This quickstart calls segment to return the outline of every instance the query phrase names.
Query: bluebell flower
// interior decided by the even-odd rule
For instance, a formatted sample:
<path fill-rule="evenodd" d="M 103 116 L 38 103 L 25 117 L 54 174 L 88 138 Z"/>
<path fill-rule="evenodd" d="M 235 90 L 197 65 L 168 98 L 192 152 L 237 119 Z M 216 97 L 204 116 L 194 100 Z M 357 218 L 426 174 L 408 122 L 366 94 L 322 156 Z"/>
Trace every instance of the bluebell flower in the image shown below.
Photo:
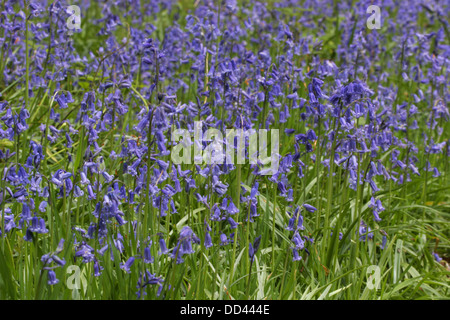
<path fill-rule="evenodd" d="M 318 138 L 313 129 L 309 129 L 311 130 L 308 130 L 306 135 L 308 140 L 313 141 L 317 140 Z"/>
<path fill-rule="evenodd" d="M 232 229 L 236 229 L 238 227 L 238 223 L 237 223 L 230 217 L 228 217 L 227 220 L 229 222 L 231 230 Z"/>
<path fill-rule="evenodd" d="M 108 174 L 106 171 L 102 171 L 102 175 L 105 179 L 107 183 L 110 183 L 112 180 L 113 182 L 114 176 Z"/>
<path fill-rule="evenodd" d="M 221 232 L 220 237 L 221 245 L 227 245 L 229 242 L 228 238 L 227 238 L 226 234 L 222 233 Z"/>
<path fill-rule="evenodd" d="M 94 200 L 96 199 L 96 195 L 93 191 L 92 186 L 90 184 L 87 186 L 88 194 L 88 199 L 90 200 Z"/>
<path fill-rule="evenodd" d="M 295 131 L 295 129 L 285 129 L 285 134 L 289 135 L 288 136 L 294 133 Z"/>
<path fill-rule="evenodd" d="M 103 269 L 102 265 L 101 267 L 97 259 L 95 259 L 94 262 L 94 267 L 93 265 L 94 271 L 94 275 L 95 277 L 99 277 L 102 273 L 101 274 L 101 270 L 103 270 Z"/>
<path fill-rule="evenodd" d="M 361 220 L 359 229 L 360 241 L 366 241 L 367 237 L 369 239 L 373 239 L 373 232 L 372 232 L 370 227 L 362 220 Z"/>
<path fill-rule="evenodd" d="M 90 183 L 90 182 L 87 178 L 85 173 L 84 172 L 80 172 L 80 176 L 81 180 L 80 183 L 84 185 L 89 185 Z"/>
<path fill-rule="evenodd" d="M 136 288 L 139 290 L 136 292 L 138 299 L 140 298 L 141 290 L 149 285 L 158 285 L 157 297 L 158 296 L 162 293 L 161 292 L 163 287 L 162 283 L 165 281 L 161 277 L 157 277 L 146 270 L 145 273 L 140 272 L 140 275 L 137 284 Z M 144 295 L 148 294 L 144 290 Z"/>
<path fill-rule="evenodd" d="M 298 250 L 294 247 L 295 248 L 291 248 L 293 253 L 293 261 L 300 261 L 302 258 L 299 254 Z"/>
<path fill-rule="evenodd" d="M 61 259 L 55 254 L 51 256 L 51 260 L 53 261 L 60 266 L 64 266 L 66 263 L 67 262 L 63 259 Z"/>
<path fill-rule="evenodd" d="M 382 238 L 382 242 L 380 246 L 380 247 L 383 251 L 385 247 L 387 242 L 387 237 L 384 235 Z"/>
<path fill-rule="evenodd" d="M 432 253 L 434 257 L 437 262 L 439 262 L 443 259 L 436 253 L 434 252 Z"/>
<path fill-rule="evenodd" d="M 5 228 L 4 232 L 6 237 L 6 233 L 7 233 L 12 230 L 12 229 L 16 227 L 16 225 L 14 221 L 14 216 L 13 214 L 9 215 L 4 214 L 4 218 Z M 1 219 L 0 221 L 0 233 L 1 231 Z M 11 211 L 5 209 L 5 214 L 6 212 L 7 211 Z M 1 218 L 1 214 L 0 216 Z M 1 232 L 0 234 L 1 236 Z"/>
<path fill-rule="evenodd" d="M 96 251 L 102 256 L 103 256 L 107 249 L 108 249 L 109 245 L 107 243 L 106 245 Z"/>
<path fill-rule="evenodd" d="M 214 191 L 219 195 L 224 195 L 227 190 L 228 187 L 229 186 L 221 182 L 217 176 L 213 176 L 212 179 L 212 186 Z"/>
<path fill-rule="evenodd" d="M 58 283 L 59 283 L 59 281 L 56 277 L 56 275 L 54 271 L 52 270 L 48 270 L 48 284 L 50 285 L 54 285 Z"/>
<path fill-rule="evenodd" d="M 94 255 L 94 249 L 88 245 L 84 242 L 82 242 L 79 247 L 77 251 L 75 253 L 75 257 L 82 257 L 83 259 L 83 263 L 88 263 L 94 261 L 95 256 Z"/>
<path fill-rule="evenodd" d="M 39 206 L 39 210 L 42 212 L 46 212 L 46 208 L 48 203 L 47 204 L 47 200 L 46 202 L 45 200 L 41 202 Z"/>
<path fill-rule="evenodd" d="M 312 213 L 316 211 L 317 209 L 311 205 L 305 203 L 304 205 L 303 203 L 303 206 L 307 211 Z"/>
<path fill-rule="evenodd" d="M 289 220 L 288 224 L 289 225 L 285 227 L 285 229 L 291 231 L 304 230 L 303 223 L 303 217 L 300 213 L 299 215 L 300 209 L 297 205 L 297 207 Z"/>
<path fill-rule="evenodd" d="M 179 250 L 182 257 L 185 254 L 191 254 L 195 252 L 192 247 L 192 243 L 197 241 L 196 236 L 192 230 L 189 226 L 184 226 L 180 232 L 179 241 L 179 245 L 181 245 L 181 249 L 180 247 Z"/>
<path fill-rule="evenodd" d="M 249 257 L 251 262 L 253 263 L 255 256 L 259 248 L 261 240 L 261 236 L 258 236 L 254 241 L 253 246 L 252 243 L 249 243 Z"/>
<path fill-rule="evenodd" d="M 135 259 L 134 257 L 130 257 L 125 263 L 120 263 L 120 268 L 128 273 L 131 273 L 130 267 L 131 269 L 131 267 L 134 263 Z"/>
<path fill-rule="evenodd" d="M 30 225 L 29 229 L 31 232 L 40 233 L 41 229 L 40 230 L 39 218 L 36 216 L 34 216 L 31 220 L 31 227 Z"/>
<path fill-rule="evenodd" d="M 26 241 L 29 242 L 33 241 L 33 235 L 32 231 L 31 231 L 27 228 L 25 236 L 22 238 Z"/>
<path fill-rule="evenodd" d="M 305 244 L 304 240 L 301 237 L 298 232 L 295 232 L 293 237 L 292 240 L 294 242 L 295 246 L 296 249 L 300 250 L 304 249 L 305 245 Z"/>
<path fill-rule="evenodd" d="M 204 246 L 207 248 L 209 248 L 213 246 L 211 236 L 209 232 L 207 231 L 205 235 Z"/>
<path fill-rule="evenodd" d="M 369 184 L 372 189 L 373 192 L 375 193 L 379 191 L 379 189 L 376 184 L 372 179 L 369 179 Z"/>
<path fill-rule="evenodd" d="M 144 263 L 153 263 L 154 261 L 154 259 L 152 255 L 151 254 L 151 250 L 150 246 L 149 246 L 144 249 Z"/>
<path fill-rule="evenodd" d="M 221 217 L 221 212 L 217 204 L 215 204 L 212 209 L 212 214 L 210 218 L 211 221 L 220 221 L 224 219 L 224 217 Z"/>
<path fill-rule="evenodd" d="M 159 243 L 160 247 L 159 255 L 164 254 L 168 254 L 169 251 L 168 251 L 165 240 L 164 239 L 161 234 L 159 239 Z"/>

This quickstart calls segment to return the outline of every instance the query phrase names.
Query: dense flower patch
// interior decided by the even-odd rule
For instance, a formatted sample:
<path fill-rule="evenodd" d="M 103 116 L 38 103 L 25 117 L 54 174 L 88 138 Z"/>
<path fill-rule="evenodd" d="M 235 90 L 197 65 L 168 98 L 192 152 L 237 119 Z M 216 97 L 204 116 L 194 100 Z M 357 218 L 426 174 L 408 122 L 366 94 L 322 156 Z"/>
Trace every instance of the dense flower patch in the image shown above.
<path fill-rule="evenodd" d="M 4 0 L 0 7 L 0 167 L 2 172 L 0 198 L 0 298 L 17 299 L 43 298 L 124 299 L 224 299 L 401 298 L 448 297 L 449 217 L 449 173 L 450 138 L 449 123 L 450 44 L 449 7 L 440 1 L 345 1 L 169 1 L 31 1 Z M 278 165 L 273 173 L 250 138 L 243 140 L 242 162 L 236 161 L 240 153 L 215 164 L 204 159 L 219 143 L 230 150 L 239 150 L 239 136 L 228 138 L 230 128 L 242 132 L 279 130 L 279 140 L 268 134 L 266 148 Z M 365 271 L 369 265 L 381 268 L 380 291 L 367 290 Z M 367 7 L 374 4 L 381 8 L 381 29 L 369 29 Z M 190 162 L 175 162 L 174 151 L 193 152 Z M 69 265 L 78 267 L 74 286 L 67 274 Z M 185 133 L 183 140 L 173 136 L 178 129 Z M 212 129 L 223 134 L 219 138 L 209 135 Z M 79 7 L 80 17 L 69 6 Z"/>

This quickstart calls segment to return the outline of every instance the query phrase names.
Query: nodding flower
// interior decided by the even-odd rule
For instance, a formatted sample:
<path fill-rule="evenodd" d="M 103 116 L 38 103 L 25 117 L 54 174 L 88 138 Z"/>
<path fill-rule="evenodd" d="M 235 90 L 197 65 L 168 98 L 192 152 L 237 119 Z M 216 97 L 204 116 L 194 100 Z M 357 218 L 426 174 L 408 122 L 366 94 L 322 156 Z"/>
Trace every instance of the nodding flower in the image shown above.
<path fill-rule="evenodd" d="M 180 232 L 179 240 L 178 242 L 178 246 L 182 245 L 180 246 L 182 247 L 178 247 L 179 253 L 177 254 L 181 255 L 181 257 L 185 254 L 190 254 L 195 253 L 195 252 L 192 247 L 192 243 L 199 243 L 200 241 L 198 238 L 189 226 L 184 226 Z"/>
<path fill-rule="evenodd" d="M 130 267 L 131 269 L 131 267 L 134 263 L 135 259 L 134 257 L 130 257 L 125 263 L 120 263 L 120 268 L 124 270 L 128 273 L 131 273 Z"/>
<path fill-rule="evenodd" d="M 164 254 L 168 254 L 168 252 L 169 252 L 167 248 L 166 243 L 162 235 L 160 235 L 159 242 L 160 249 L 159 254 L 160 255 Z"/>
<path fill-rule="evenodd" d="M 81 179 L 80 183 L 84 185 L 89 185 L 90 183 L 90 182 L 87 178 L 85 173 L 84 172 L 80 172 L 80 175 Z"/>
<path fill-rule="evenodd" d="M 238 227 L 238 223 L 237 223 L 230 217 L 228 217 L 227 220 L 228 221 L 230 225 L 230 229 L 236 229 Z"/>
<path fill-rule="evenodd" d="M 50 285 L 54 285 L 58 283 L 59 283 L 59 281 L 56 277 L 56 275 L 54 271 L 52 270 L 48 270 L 48 284 Z"/>
<path fill-rule="evenodd" d="M 48 284 L 50 285 L 54 285 L 58 283 L 59 281 L 56 277 L 56 275 L 53 269 L 64 266 L 66 264 L 65 260 L 58 257 L 57 255 L 63 251 L 64 245 L 64 238 L 63 240 L 62 238 L 58 244 L 57 249 L 52 253 L 44 254 L 41 258 L 41 260 L 44 264 L 43 270 L 48 270 Z M 56 266 L 51 266 L 52 262 L 56 263 Z"/>
<path fill-rule="evenodd" d="M 221 196 L 224 195 L 228 188 L 228 185 L 227 185 L 223 183 L 219 180 L 218 176 L 213 176 L 212 179 L 212 183 L 213 189 L 217 194 Z"/>
<path fill-rule="evenodd" d="M 233 215 L 239 212 L 239 210 L 234 204 L 232 200 L 233 199 L 230 199 L 230 203 L 228 205 L 227 210 L 228 214 Z"/>
<path fill-rule="evenodd" d="M 152 263 L 154 262 L 154 258 L 151 253 L 151 240 L 149 246 L 147 246 L 144 250 L 144 263 Z"/>
<path fill-rule="evenodd" d="M 294 247 L 292 249 L 291 247 L 293 254 L 293 261 L 300 261 L 302 258 L 299 254 L 298 250 Z"/>
<path fill-rule="evenodd" d="M 106 171 L 102 171 L 102 175 L 105 179 L 107 183 L 110 183 L 112 180 L 113 182 L 114 176 L 108 174 Z"/>
<path fill-rule="evenodd" d="M 221 233 L 220 237 L 221 245 L 226 245 L 230 242 L 229 241 L 225 233 Z"/>
<path fill-rule="evenodd" d="M 46 208 L 48 203 L 46 202 L 48 201 L 43 200 L 40 204 L 39 206 L 39 210 L 42 212 L 46 212 Z"/>
<path fill-rule="evenodd" d="M 101 267 L 97 259 L 95 259 L 94 262 L 94 276 L 97 277 L 101 275 L 101 270 L 103 270 L 103 269 L 102 265 Z"/>
<path fill-rule="evenodd" d="M 303 206 L 307 211 L 312 213 L 316 211 L 317 209 L 313 206 L 305 203 L 304 205 L 303 203 Z"/>
<path fill-rule="evenodd" d="M 382 242 L 380 246 L 381 249 L 383 250 L 385 248 L 387 241 L 387 237 L 384 235 L 382 238 Z"/>
<path fill-rule="evenodd" d="M 261 236 L 258 236 L 254 241 L 253 246 L 252 243 L 249 243 L 249 257 L 251 262 L 253 263 L 255 256 L 259 248 L 261 240 Z"/>
<path fill-rule="evenodd" d="M 300 209 L 298 205 L 297 207 L 289 220 L 288 225 L 285 229 L 291 231 L 304 230 L 303 223 L 303 217 L 300 213 L 299 215 Z M 294 225 L 297 223 L 297 226 Z"/>
<path fill-rule="evenodd" d="M 436 253 L 434 252 L 432 253 L 434 257 L 437 262 L 439 262 L 443 259 Z"/>
<path fill-rule="evenodd" d="M 303 240 L 298 232 L 295 232 L 293 237 L 292 240 L 294 242 L 295 246 L 295 248 L 299 250 L 303 250 L 305 246 L 305 241 Z"/>
<path fill-rule="evenodd" d="M 96 195 L 93 191 L 93 189 L 91 185 L 89 184 L 87 187 L 88 194 L 88 198 L 89 200 L 93 200 L 96 199 Z"/>
<path fill-rule="evenodd" d="M 217 204 L 215 204 L 212 209 L 213 213 L 210 218 L 211 221 L 220 221 L 225 219 L 225 217 L 221 217 L 221 212 Z"/>
<path fill-rule="evenodd" d="M 359 229 L 360 241 L 366 241 L 367 237 L 370 241 L 371 238 L 372 240 L 374 235 L 373 232 L 371 230 L 371 228 L 367 226 L 367 224 L 362 220 L 361 220 Z"/>
<path fill-rule="evenodd" d="M 67 263 L 66 262 L 64 259 L 60 259 L 57 255 L 52 255 L 51 260 L 52 258 L 52 262 L 53 261 L 60 266 L 63 266 Z"/>
<path fill-rule="evenodd" d="M 316 134 L 313 129 L 311 129 L 307 131 L 306 136 L 307 134 L 307 139 L 311 141 L 314 141 L 318 139 L 317 135 Z"/>
<path fill-rule="evenodd" d="M 205 235 L 204 246 L 207 248 L 209 248 L 213 246 L 213 245 L 211 237 L 210 232 L 207 231 Z"/>
<path fill-rule="evenodd" d="M 373 193 L 375 193 L 379 191 L 379 189 L 376 184 L 371 178 L 369 181 L 369 184 L 372 189 Z"/>

